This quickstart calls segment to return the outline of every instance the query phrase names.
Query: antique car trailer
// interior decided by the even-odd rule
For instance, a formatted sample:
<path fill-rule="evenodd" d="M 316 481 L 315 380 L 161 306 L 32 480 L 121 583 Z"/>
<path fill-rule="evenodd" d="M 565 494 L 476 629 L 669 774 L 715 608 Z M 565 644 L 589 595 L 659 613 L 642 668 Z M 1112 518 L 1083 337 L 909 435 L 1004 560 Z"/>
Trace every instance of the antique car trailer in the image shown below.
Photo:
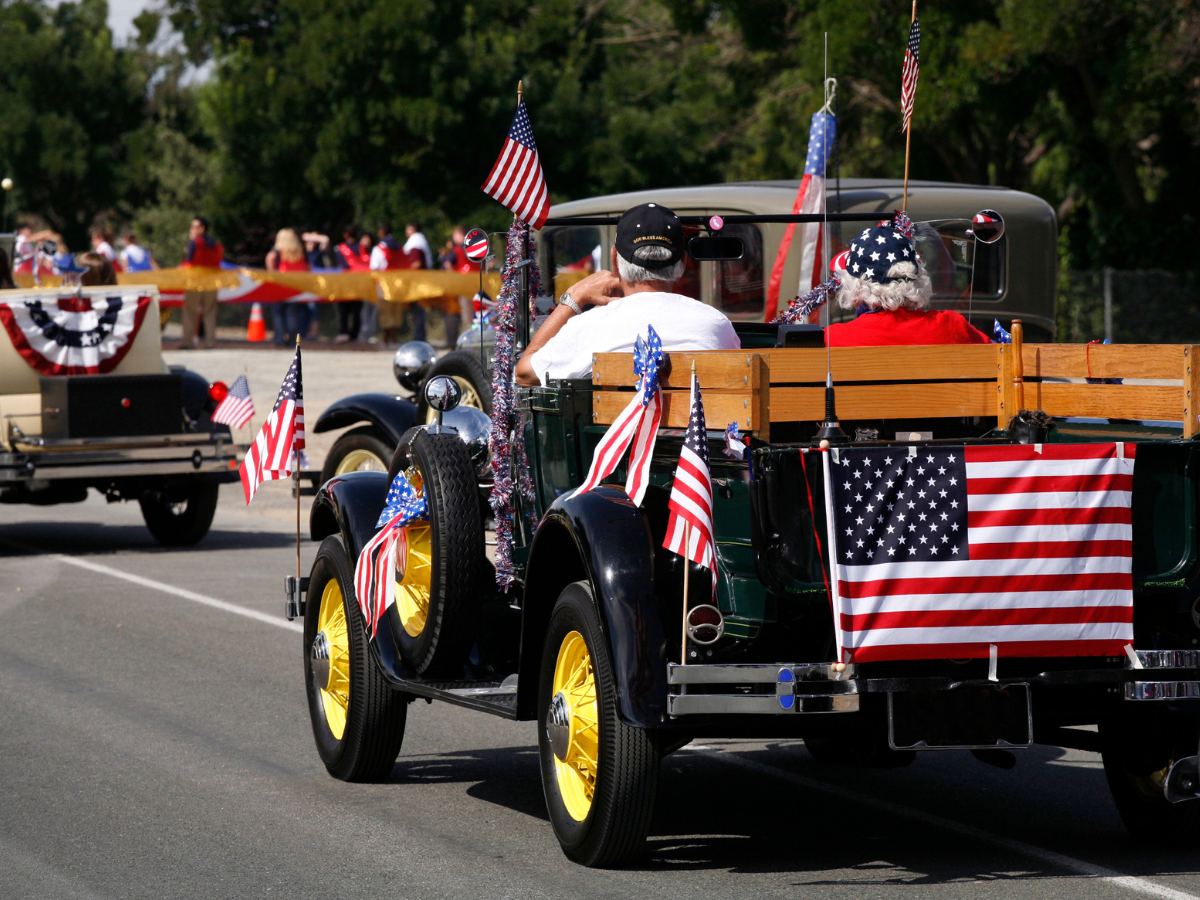
<path fill-rule="evenodd" d="M 1055 330 L 1057 227 L 1053 209 L 1037 196 L 1001 187 L 929 181 L 909 182 L 908 212 L 922 224 L 917 238 L 935 285 L 934 306 L 958 310 L 989 335 L 994 317 L 1021 318 L 1030 341 L 1052 341 Z M 784 266 L 777 306 L 769 304 L 768 286 L 775 257 L 789 223 L 779 217 L 791 211 L 799 181 L 770 181 L 691 186 L 596 197 L 554 205 L 551 214 L 559 224 L 546 226 L 536 240 L 543 281 L 556 298 L 578 279 L 598 268 L 606 268 L 615 236 L 614 216 L 642 202 L 659 202 L 688 217 L 755 215 L 754 221 L 730 221 L 723 232 L 743 241 L 745 252 L 739 260 L 689 260 L 683 292 L 713 306 L 737 322 L 767 322 L 793 298 L 800 276 L 799 235 Z M 396 352 L 395 376 L 412 399 L 385 393 L 361 393 L 332 403 L 312 426 L 317 433 L 355 426 L 336 440 L 321 471 L 305 475 L 316 487 L 336 474 L 362 470 L 384 471 L 400 438 L 411 425 L 432 422 L 432 413 L 422 399 L 425 381 L 442 374 L 456 379 L 463 391 L 462 404 L 491 412 L 491 327 L 474 326 L 459 336 L 456 349 L 440 356 L 425 342 L 409 342 Z M 878 218 L 901 206 L 904 182 L 894 179 L 846 179 L 830 181 L 829 210 Z M 969 224 L 963 213 L 986 207 L 999 211 L 1006 221 L 1006 242 L 989 248 L 976 246 L 974 288 L 968 301 L 966 287 L 972 273 L 967 254 Z M 832 250 L 845 249 L 840 222 L 836 218 L 830 225 Z M 851 313 L 833 309 L 834 322 Z"/>
<path fill-rule="evenodd" d="M 650 824 L 660 759 L 697 736 L 800 736 L 816 757 L 867 766 L 905 766 L 920 752 L 969 750 L 985 761 L 1009 767 L 1015 750 L 1040 742 L 1099 750 L 1122 821 L 1135 836 L 1155 842 L 1195 843 L 1200 834 L 1200 772 L 1200 574 L 1195 541 L 1200 383 L 1196 346 L 1072 346 L 1024 343 L 1019 325 L 1012 345 L 780 349 L 772 326 L 740 323 L 743 350 L 672 354 L 662 376 L 664 415 L 644 503 L 636 507 L 617 485 L 575 495 L 606 425 L 626 406 L 634 382 L 631 354 L 597 354 L 592 379 L 561 381 L 519 392 L 536 496 L 515 501 L 517 582 L 508 594 L 497 594 L 483 543 L 487 484 L 480 485 L 480 461 L 456 434 L 435 426 L 410 429 L 387 472 L 338 475 L 320 489 L 311 513 L 310 536 L 321 543 L 310 577 L 289 589 L 288 613 L 303 616 L 305 682 L 318 753 L 333 776 L 347 780 L 387 779 L 403 742 L 407 704 L 422 696 L 512 719 L 536 721 L 544 793 L 555 834 L 569 857 L 585 865 L 616 865 L 638 854 Z M 827 371 L 833 375 L 842 424 L 856 443 L 835 445 L 904 454 L 989 446 L 1123 443 L 1136 449 L 1132 494 L 1133 641 L 1126 654 L 848 662 L 838 660 L 820 536 L 826 534 L 822 450 L 816 446 Z M 734 421 L 753 438 L 749 464 L 721 455 L 721 432 L 709 432 L 719 584 L 713 609 L 707 570 L 691 567 L 687 644 L 682 619 L 683 563 L 663 548 L 668 493 L 688 413 L 688 373 L 694 363 L 711 427 Z M 373 534 L 391 477 L 403 469 L 427 500 L 430 519 L 407 527 L 391 599 L 374 637 L 368 635 L 354 592 L 354 561 Z M 1058 425 L 1047 433 L 1016 415 L 1022 407 L 1044 410 Z"/>
<path fill-rule="evenodd" d="M 211 415 L 228 389 L 182 367 L 163 364 L 157 288 L 135 287 L 50 288 L 39 291 L 0 291 L 5 326 L 0 337 L 0 504 L 50 505 L 83 501 L 92 487 L 111 501 L 137 500 L 149 531 L 160 544 L 171 546 L 196 544 L 208 531 L 215 513 L 220 483 L 238 481 L 236 448 L 227 425 L 212 422 Z M 42 332 L 22 336 L 19 327 L 31 317 L 13 312 L 13 306 L 35 296 L 38 302 L 71 310 L 96 300 L 140 305 L 134 328 L 102 322 L 95 333 L 71 332 L 69 326 L 46 325 L 49 343 L 110 341 L 125 336 L 127 342 L 114 353 L 116 364 L 103 374 L 44 375 L 27 357 L 46 370 L 51 365 L 35 351 Z"/>

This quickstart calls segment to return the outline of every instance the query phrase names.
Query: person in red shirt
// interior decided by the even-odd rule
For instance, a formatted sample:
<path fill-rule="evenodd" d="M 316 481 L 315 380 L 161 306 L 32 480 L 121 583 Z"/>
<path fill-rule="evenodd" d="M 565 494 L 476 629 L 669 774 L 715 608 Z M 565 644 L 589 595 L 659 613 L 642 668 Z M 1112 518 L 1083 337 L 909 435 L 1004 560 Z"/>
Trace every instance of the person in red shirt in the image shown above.
<path fill-rule="evenodd" d="M 217 307 L 217 290 L 196 291 L 188 289 L 185 293 L 182 315 L 183 341 L 180 349 L 193 349 L 198 313 L 203 315 L 206 348 L 212 349 L 216 343 Z M 208 220 L 197 215 L 191 222 L 186 255 L 180 267 L 219 268 L 223 260 L 223 246 L 208 235 Z"/>
<path fill-rule="evenodd" d="M 832 324 L 825 329 L 828 346 L 847 346 L 985 344 L 991 341 L 957 312 L 931 309 L 932 285 L 917 254 L 908 221 L 905 217 L 894 224 L 884 223 L 863 231 L 833 263 L 838 282 L 837 301 L 844 309 L 857 309 L 858 317 L 849 322 Z"/>

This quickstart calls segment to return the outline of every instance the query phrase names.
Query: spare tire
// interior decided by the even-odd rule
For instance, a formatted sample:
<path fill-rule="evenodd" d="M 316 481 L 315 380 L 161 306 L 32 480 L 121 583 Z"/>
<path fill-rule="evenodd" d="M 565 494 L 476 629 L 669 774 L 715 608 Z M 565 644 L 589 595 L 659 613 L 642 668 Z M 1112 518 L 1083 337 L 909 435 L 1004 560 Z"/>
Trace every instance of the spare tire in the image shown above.
<path fill-rule="evenodd" d="M 436 420 L 436 411 L 429 408 L 424 397 L 424 386 L 433 376 L 444 375 L 453 378 L 459 385 L 463 393 L 460 405 L 478 408 L 490 416 L 492 412 L 492 391 L 490 378 L 483 368 L 478 355 L 469 351 L 457 350 L 446 354 L 432 364 L 416 397 L 418 407 L 417 422 L 427 424 Z"/>
<path fill-rule="evenodd" d="M 420 428 L 397 452 L 391 470 L 407 470 L 414 488 L 425 494 L 430 519 L 407 526 L 397 552 L 394 603 L 388 607 L 388 616 L 402 659 L 426 677 L 460 678 L 474 641 L 486 565 L 483 516 L 475 469 L 465 444 L 454 434 L 432 434 Z"/>

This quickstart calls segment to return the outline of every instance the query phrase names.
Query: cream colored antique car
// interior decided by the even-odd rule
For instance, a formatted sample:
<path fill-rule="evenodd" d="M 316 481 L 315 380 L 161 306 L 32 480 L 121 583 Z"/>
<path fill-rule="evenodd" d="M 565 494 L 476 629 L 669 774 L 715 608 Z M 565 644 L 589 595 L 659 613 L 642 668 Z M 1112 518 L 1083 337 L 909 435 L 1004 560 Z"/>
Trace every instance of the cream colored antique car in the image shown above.
<path fill-rule="evenodd" d="M 166 365 L 162 359 L 157 289 L 144 286 L 0 291 L 0 491 L 0 503 L 56 504 L 83 501 L 92 487 L 111 500 L 138 500 L 150 532 L 162 545 L 191 545 L 206 535 L 215 511 L 219 483 L 238 480 L 236 451 L 227 426 L 213 423 L 210 417 L 224 389 L 183 368 Z"/>

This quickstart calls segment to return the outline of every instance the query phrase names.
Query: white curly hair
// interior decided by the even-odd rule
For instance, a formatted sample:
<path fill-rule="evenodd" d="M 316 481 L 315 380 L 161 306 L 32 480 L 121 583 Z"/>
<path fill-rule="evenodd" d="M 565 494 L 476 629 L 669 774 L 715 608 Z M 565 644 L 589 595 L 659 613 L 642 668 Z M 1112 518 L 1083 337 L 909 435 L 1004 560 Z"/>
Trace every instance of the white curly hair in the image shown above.
<path fill-rule="evenodd" d="M 932 295 L 932 286 L 923 264 L 904 261 L 895 263 L 886 274 L 892 280 L 887 283 L 878 283 L 855 277 L 840 267 L 835 271 L 841 285 L 837 295 L 838 304 L 845 309 L 856 309 L 860 304 L 872 309 L 896 310 L 901 309 L 923 310 L 929 308 Z"/>

